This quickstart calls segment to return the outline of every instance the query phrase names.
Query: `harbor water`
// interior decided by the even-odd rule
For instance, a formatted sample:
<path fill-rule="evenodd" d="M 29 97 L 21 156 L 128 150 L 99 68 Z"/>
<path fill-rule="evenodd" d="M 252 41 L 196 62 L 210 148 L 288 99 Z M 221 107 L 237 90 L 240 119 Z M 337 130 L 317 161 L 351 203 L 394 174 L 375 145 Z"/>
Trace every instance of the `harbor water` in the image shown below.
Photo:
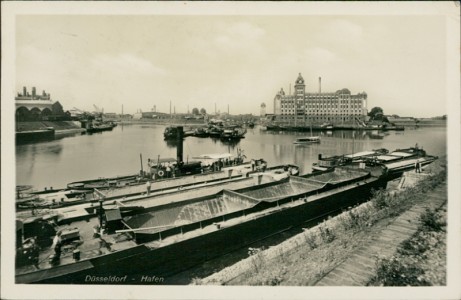
<path fill-rule="evenodd" d="M 63 188 L 70 182 L 87 179 L 135 174 L 147 166 L 147 159 L 176 158 L 176 145 L 162 139 L 165 126 L 150 124 L 117 125 L 112 131 L 93 134 L 57 135 L 55 140 L 21 145 L 16 145 L 16 185 L 32 185 L 35 189 L 54 188 Z M 265 159 L 269 166 L 281 164 L 294 164 L 299 166 L 302 174 L 312 172 L 312 166 L 318 159 L 318 155 L 329 156 L 353 153 L 372 149 L 385 148 L 390 151 L 400 148 L 407 148 L 417 145 L 426 150 L 428 154 L 440 156 L 446 155 L 447 132 L 446 127 L 407 128 L 403 131 L 336 131 L 314 132 L 314 135 L 320 135 L 322 141 L 318 144 L 298 145 L 292 144 L 297 138 L 311 134 L 307 133 L 266 131 L 258 126 L 252 129 L 248 129 L 245 138 L 236 143 L 224 143 L 218 139 L 190 137 L 184 139 L 184 160 L 192 160 L 195 155 L 230 152 L 236 154 L 238 148 L 243 149 L 247 159 Z"/>

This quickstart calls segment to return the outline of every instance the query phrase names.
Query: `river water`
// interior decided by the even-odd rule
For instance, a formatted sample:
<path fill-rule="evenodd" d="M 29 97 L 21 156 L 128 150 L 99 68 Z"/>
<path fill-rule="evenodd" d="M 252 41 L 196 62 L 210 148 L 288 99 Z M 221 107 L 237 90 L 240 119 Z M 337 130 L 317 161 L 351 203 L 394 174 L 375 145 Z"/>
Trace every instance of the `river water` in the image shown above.
<path fill-rule="evenodd" d="M 87 135 L 56 136 L 56 140 L 16 146 L 16 185 L 32 185 L 39 190 L 46 187 L 61 188 L 73 181 L 121 175 L 136 174 L 141 168 L 141 154 L 144 169 L 147 163 L 147 158 L 168 157 L 176 157 L 176 146 L 163 141 L 163 132 L 166 126 L 149 124 L 118 125 L 113 131 Z M 231 152 L 235 154 L 238 148 L 243 149 L 247 158 L 264 158 L 269 166 L 292 163 L 299 166 L 302 173 L 310 173 L 312 164 L 317 161 L 319 153 L 325 156 L 351 153 L 380 148 L 385 148 L 391 151 L 400 148 L 406 148 L 417 144 L 430 154 L 439 156 L 446 155 L 447 133 L 446 127 L 408 128 L 404 131 L 391 132 L 367 131 L 338 131 L 315 133 L 321 136 L 321 144 L 293 145 L 296 138 L 305 136 L 306 133 L 266 131 L 257 126 L 253 129 L 249 129 L 244 139 L 236 144 L 225 144 L 220 141 L 209 138 L 187 137 L 184 142 L 184 160 L 202 154 Z"/>

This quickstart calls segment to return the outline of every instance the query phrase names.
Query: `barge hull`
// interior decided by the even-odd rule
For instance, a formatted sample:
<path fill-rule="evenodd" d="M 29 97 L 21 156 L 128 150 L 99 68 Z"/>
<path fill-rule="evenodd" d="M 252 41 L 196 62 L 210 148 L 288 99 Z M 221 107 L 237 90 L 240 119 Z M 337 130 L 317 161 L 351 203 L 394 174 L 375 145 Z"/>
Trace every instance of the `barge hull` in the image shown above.
<path fill-rule="evenodd" d="M 385 188 L 387 184 L 387 178 L 372 178 L 359 182 L 327 191 L 324 196 L 318 195 L 309 196 L 305 202 L 298 205 L 281 207 L 280 210 L 257 216 L 253 219 L 246 219 L 237 224 L 226 227 L 225 221 L 222 228 L 208 231 L 193 237 L 156 248 L 150 248 L 143 244 L 134 248 L 109 254 L 92 259 L 50 269 L 42 270 L 16 276 L 16 283 L 28 283 L 81 284 L 102 283 L 88 281 L 89 276 L 103 277 L 127 275 L 136 278 L 147 275 L 166 278 L 164 284 L 168 284 L 168 276 L 175 274 L 209 260 L 238 249 L 276 233 L 302 224 L 306 221 L 311 220 L 366 201 L 370 198 L 373 189 Z M 125 282 L 125 284 L 140 284 L 139 280 Z M 213 226 L 213 223 L 200 225 Z M 300 201 L 298 196 L 293 201 Z"/>

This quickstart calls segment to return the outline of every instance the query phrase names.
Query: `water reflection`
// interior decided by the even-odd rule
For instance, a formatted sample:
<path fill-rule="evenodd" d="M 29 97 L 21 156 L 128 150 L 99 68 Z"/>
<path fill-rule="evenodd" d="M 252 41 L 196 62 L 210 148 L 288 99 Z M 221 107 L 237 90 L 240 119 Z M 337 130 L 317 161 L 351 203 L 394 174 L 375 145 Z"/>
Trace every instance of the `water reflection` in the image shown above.
<path fill-rule="evenodd" d="M 142 124 L 118 126 L 111 132 L 95 135 L 64 135 L 53 141 L 16 146 L 16 184 L 29 184 L 42 188 L 46 186 L 63 187 L 69 182 L 86 179 L 131 174 L 139 171 L 139 157 L 140 153 L 145 157 L 176 157 L 177 141 L 164 141 L 163 136 L 165 126 Z M 413 146 L 418 142 L 429 154 L 440 155 L 446 154 L 446 128 L 424 128 L 402 132 L 362 131 L 329 131 L 313 133 L 321 136 L 321 143 L 297 146 L 292 143 L 300 136 L 310 136 L 308 132 L 271 132 L 257 129 L 247 131 L 245 138 L 240 140 L 224 142 L 219 139 L 186 137 L 184 141 L 184 158 L 210 153 L 235 152 L 237 148 L 243 149 L 248 159 L 264 158 L 270 165 L 295 164 L 299 166 L 302 173 L 311 172 L 312 164 L 317 161 L 319 154 L 330 156 L 381 148 L 392 150 Z"/>
<path fill-rule="evenodd" d="M 318 131 L 313 133 L 312 135 L 324 137 L 331 137 L 343 139 L 382 139 L 391 134 L 387 131 L 373 130 L 336 130 L 334 131 Z M 266 134 L 271 135 L 278 135 L 301 136 L 309 136 L 311 133 L 303 132 L 277 131 L 273 131 L 261 130 L 261 136 Z M 403 134 L 403 132 L 396 132 L 396 134 Z"/>
<path fill-rule="evenodd" d="M 238 144 L 239 146 L 240 140 L 220 140 L 220 141 L 222 144 L 227 146 L 231 148 L 229 149 L 235 149 L 235 148 Z"/>
<path fill-rule="evenodd" d="M 165 142 L 167 146 L 167 147 L 172 148 L 176 148 L 178 146 L 178 142 L 177 139 L 166 139 Z"/>

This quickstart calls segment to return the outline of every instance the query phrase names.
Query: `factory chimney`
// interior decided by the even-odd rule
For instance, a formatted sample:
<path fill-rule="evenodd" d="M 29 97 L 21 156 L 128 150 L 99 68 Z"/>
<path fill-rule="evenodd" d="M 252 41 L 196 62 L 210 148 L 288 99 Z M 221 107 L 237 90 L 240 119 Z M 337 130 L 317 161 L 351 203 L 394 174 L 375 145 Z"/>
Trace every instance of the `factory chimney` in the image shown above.
<path fill-rule="evenodd" d="M 24 85 L 23 90 L 23 96 L 26 96 L 27 94 L 27 89 Z"/>
<path fill-rule="evenodd" d="M 319 94 L 321 94 L 321 77 L 319 77 Z"/>
<path fill-rule="evenodd" d="M 36 95 L 36 87 L 32 87 L 32 98 L 34 99 Z"/>

